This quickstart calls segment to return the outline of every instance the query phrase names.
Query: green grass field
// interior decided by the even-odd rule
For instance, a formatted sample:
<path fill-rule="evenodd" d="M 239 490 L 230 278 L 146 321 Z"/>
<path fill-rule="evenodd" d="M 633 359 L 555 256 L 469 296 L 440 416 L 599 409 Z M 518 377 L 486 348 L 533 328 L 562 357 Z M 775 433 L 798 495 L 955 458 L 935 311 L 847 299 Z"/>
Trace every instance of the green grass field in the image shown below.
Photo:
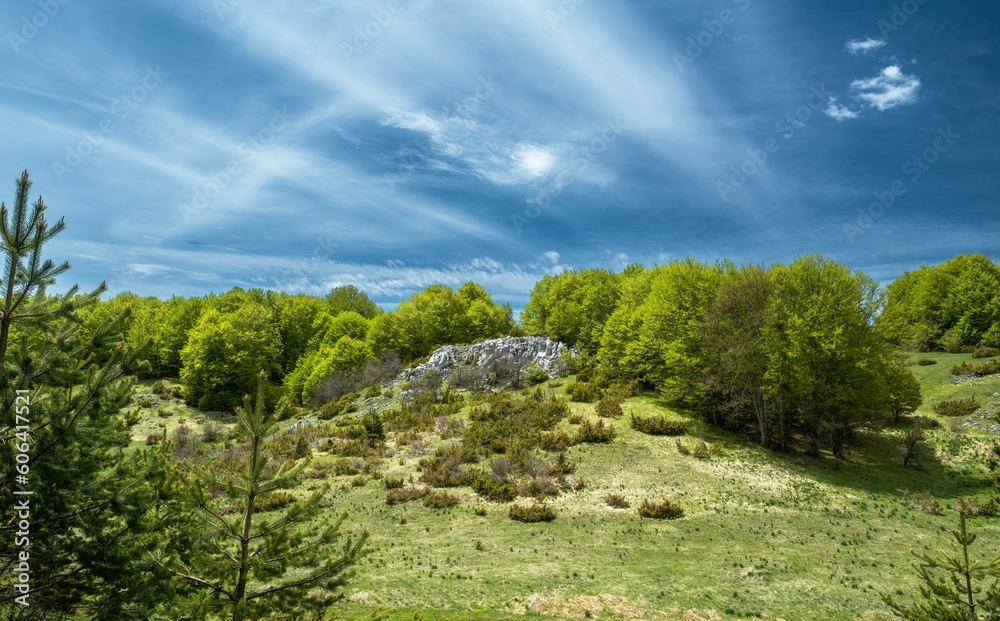
<path fill-rule="evenodd" d="M 559 618 L 865 620 L 892 619 L 879 597 L 880 589 L 908 601 L 918 592 L 911 550 L 950 549 L 957 514 L 929 515 L 909 505 L 905 492 L 930 492 L 946 506 L 959 497 L 992 495 L 984 467 L 988 448 L 998 438 L 979 429 L 989 427 L 984 414 L 974 415 L 970 426 L 948 420 L 928 434 L 927 473 L 902 468 L 901 429 L 861 434 L 841 462 L 827 455 L 817 460 L 765 451 L 740 438 L 691 420 L 685 442 L 723 442 L 724 453 L 707 461 L 680 454 L 673 438 L 643 435 L 630 429 L 627 419 L 631 412 L 680 415 L 650 396 L 627 400 L 624 417 L 614 421 L 619 435 L 609 445 L 578 445 L 567 451 L 588 487 L 550 500 L 558 515 L 552 523 L 526 524 L 509 520 L 506 505 L 482 502 L 470 488 L 456 488 L 462 502 L 452 509 L 433 510 L 414 502 L 387 507 L 383 482 L 371 478 L 358 487 L 351 476 L 334 477 L 328 502 L 329 520 L 346 509 L 348 529 L 369 528 L 372 549 L 348 585 L 346 602 L 331 612 L 331 619 L 366 619 L 381 609 L 386 619 L 487 619 Z M 953 386 L 948 370 L 968 355 L 919 354 L 939 361 L 937 365 L 912 367 L 923 385 L 924 404 L 918 413 L 936 419 L 930 405 L 944 399 L 976 396 L 984 405 L 980 412 L 997 412 L 1000 377 L 993 376 Z M 384 461 L 385 475 L 417 478 L 418 455 L 442 440 L 429 433 L 422 444 L 388 445 L 394 454 Z M 687 511 L 683 520 L 663 521 L 640 518 L 635 509 L 643 500 L 666 497 L 679 501 Z M 975 517 L 971 523 L 979 538 L 973 551 L 980 556 L 993 556 L 1000 547 L 1000 519 Z M 601 499 L 610 492 L 624 494 L 632 503 L 631 509 L 610 509 Z M 181 415 L 196 424 L 201 414 L 185 410 L 164 418 L 173 426 Z M 573 403 L 572 411 L 594 418 L 593 405 Z M 306 479 L 299 494 L 324 483 Z M 485 517 L 474 514 L 476 504 L 488 507 Z M 333 458 L 317 452 L 316 463 Z"/>

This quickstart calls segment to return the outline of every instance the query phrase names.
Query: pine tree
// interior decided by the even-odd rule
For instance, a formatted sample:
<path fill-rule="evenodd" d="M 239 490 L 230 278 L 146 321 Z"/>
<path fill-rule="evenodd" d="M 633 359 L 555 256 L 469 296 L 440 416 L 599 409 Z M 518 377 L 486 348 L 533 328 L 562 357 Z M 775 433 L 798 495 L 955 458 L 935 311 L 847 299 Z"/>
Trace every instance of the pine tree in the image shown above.
<path fill-rule="evenodd" d="M 909 606 L 895 602 L 889 594 L 881 593 L 882 598 L 898 617 L 907 621 L 1000 621 L 1000 556 L 989 562 L 970 560 L 969 549 L 977 537 L 967 530 L 965 513 L 960 511 L 960 528 L 952 533 L 960 548 L 960 555 L 949 554 L 940 550 L 936 554 L 914 553 L 921 562 L 917 567 L 923 585 L 919 590 L 924 601 Z M 981 582 L 991 578 L 994 582 L 984 593 Z M 943 577 L 936 577 L 930 570 L 943 570 L 947 573 Z"/>
<path fill-rule="evenodd" d="M 286 616 L 309 609 L 321 610 L 338 597 L 337 591 L 350 575 L 350 569 L 364 554 L 368 531 L 357 537 L 347 537 L 338 553 L 332 548 L 343 536 L 340 530 L 346 513 L 313 534 L 322 499 L 328 488 L 321 489 L 283 510 L 268 512 L 267 518 L 258 514 L 262 500 L 279 491 L 291 487 L 308 463 L 308 458 L 291 467 L 283 463 L 271 475 L 264 447 L 265 440 L 276 431 L 282 412 L 268 413 L 266 406 L 266 379 L 262 372 L 259 378 L 255 405 L 247 395 L 241 408 L 237 408 L 238 426 L 246 436 L 246 464 L 239 472 L 195 469 L 191 484 L 191 500 L 201 518 L 200 543 L 189 550 L 179 546 L 168 547 L 160 560 L 161 564 L 195 589 L 194 605 L 184 612 L 200 619 L 208 615 L 222 615 L 235 621 L 280 613 Z M 225 491 L 220 501 L 214 498 L 211 491 Z"/>
<path fill-rule="evenodd" d="M 5 259 L 0 285 L 3 298 L 0 320 L 0 465 L 0 503 L 5 508 L 0 533 L 0 617 L 8 619 L 55 618 L 72 612 L 117 619 L 145 618 L 163 592 L 155 587 L 155 566 L 141 555 L 141 540 L 161 526 L 149 510 L 159 493 L 156 483 L 163 456 L 152 453 L 127 455 L 121 450 L 130 443 L 129 424 L 118 414 L 131 396 L 130 374 L 137 370 L 142 351 L 130 351 L 121 344 L 123 316 L 107 320 L 88 338 L 82 338 L 77 310 L 98 300 L 105 286 L 81 295 L 75 286 L 63 295 L 47 295 L 46 290 L 70 265 L 41 259 L 44 245 L 65 228 L 62 220 L 50 226 L 41 197 L 29 207 L 30 180 L 26 171 L 16 182 L 13 210 L 0 205 L 0 251 Z M 28 587 L 14 588 L 21 573 L 13 570 L 24 561 L 30 566 Z M 21 518 L 31 525 L 25 538 L 31 546 L 19 545 L 14 535 L 22 529 Z M 23 471 L 14 470 L 15 454 L 26 455 Z M 13 512 L 7 511 L 26 502 L 29 508 Z M 109 352 L 99 364 L 97 352 Z"/>

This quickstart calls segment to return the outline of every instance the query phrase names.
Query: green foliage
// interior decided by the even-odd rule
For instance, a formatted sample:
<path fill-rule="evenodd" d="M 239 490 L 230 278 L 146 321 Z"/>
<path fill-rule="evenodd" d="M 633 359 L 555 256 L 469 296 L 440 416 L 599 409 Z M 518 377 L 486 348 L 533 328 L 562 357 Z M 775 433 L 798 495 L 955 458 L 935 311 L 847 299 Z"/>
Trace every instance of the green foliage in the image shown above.
<path fill-rule="evenodd" d="M 937 364 L 937 360 L 932 359 L 928 358 L 921 358 L 916 361 L 919 366 L 929 366 Z"/>
<path fill-rule="evenodd" d="M 1000 356 L 1000 348 L 988 346 L 981 346 L 975 348 L 972 353 L 972 358 L 976 359 L 989 358 Z"/>
<path fill-rule="evenodd" d="M 970 398 L 944 401 L 936 403 L 932 406 L 935 413 L 941 416 L 952 417 L 959 417 L 971 415 L 980 407 L 980 403 L 973 397 Z"/>
<path fill-rule="evenodd" d="M 528 333 L 543 334 L 571 346 L 577 346 L 588 352 L 594 352 L 599 345 L 604 325 L 617 306 L 619 294 L 619 276 L 601 268 L 578 271 L 566 271 L 556 276 L 546 275 L 534 287 L 528 302 L 521 314 L 521 321 Z"/>
<path fill-rule="evenodd" d="M 277 615 L 288 617 L 323 609 L 334 599 L 350 574 L 348 570 L 362 558 L 369 533 L 347 538 L 338 551 L 335 547 L 344 537 L 339 530 L 347 514 L 324 527 L 303 529 L 321 513 L 320 503 L 327 489 L 319 489 L 307 498 L 293 503 L 286 491 L 309 464 L 308 458 L 289 468 L 269 469 L 263 441 L 275 432 L 280 414 L 268 412 L 266 405 L 266 380 L 262 373 L 258 378 L 255 405 L 248 395 L 237 411 L 239 426 L 248 441 L 247 455 L 238 469 L 222 473 L 211 470 L 195 470 L 190 486 L 192 508 L 204 518 L 195 545 L 183 546 L 164 540 L 159 563 L 193 590 L 192 604 L 199 613 L 229 616 L 235 621 Z M 209 493 L 210 489 L 225 489 L 228 502 L 221 503 Z M 253 517 L 257 510 L 277 511 L 284 507 L 279 517 Z M 238 509 L 233 515 L 226 509 L 234 500 Z"/>
<path fill-rule="evenodd" d="M 426 507 L 434 509 L 440 509 L 454 507 L 459 503 L 459 497 L 452 493 L 441 490 L 435 490 L 424 496 L 422 504 Z"/>
<path fill-rule="evenodd" d="M 435 487 L 452 487 L 464 485 L 469 481 L 469 474 L 465 466 L 468 461 L 467 457 L 459 449 L 439 447 L 433 456 L 420 460 L 420 467 L 422 472 L 421 481 Z"/>
<path fill-rule="evenodd" d="M 676 436 L 684 435 L 686 431 L 687 425 L 685 421 L 676 419 L 671 419 L 661 415 L 639 416 L 634 414 L 630 416 L 630 423 L 632 428 L 642 433 L 653 435 Z"/>
<path fill-rule="evenodd" d="M 314 392 L 324 380 L 332 376 L 349 372 L 360 368 L 373 358 L 372 351 L 366 342 L 344 335 L 333 344 L 322 343 L 317 350 L 302 357 L 291 374 L 285 378 L 286 395 L 294 403 L 308 404 L 314 402 Z"/>
<path fill-rule="evenodd" d="M 681 505 L 667 498 L 657 501 L 651 501 L 645 498 L 637 511 L 640 516 L 647 518 L 672 520 L 684 517 L 685 512 Z"/>
<path fill-rule="evenodd" d="M 189 339 L 181 353 L 182 367 L 180 376 L 186 401 L 205 411 L 218 410 L 231 411 L 237 406 L 244 395 L 253 393 L 257 375 L 262 369 L 269 375 L 278 372 L 275 362 L 279 359 L 281 348 L 280 335 L 275 325 L 273 314 L 266 306 L 256 303 L 247 303 L 230 312 L 222 312 L 212 307 L 205 311 L 189 334 Z"/>
<path fill-rule="evenodd" d="M 568 407 L 565 401 L 556 397 L 547 397 L 539 393 L 526 397 L 516 397 L 507 393 L 498 393 L 488 396 L 485 404 L 474 408 L 469 415 L 469 422 L 462 440 L 463 447 L 471 454 L 483 456 L 494 453 L 518 455 L 540 446 L 542 432 L 550 431 L 568 414 Z"/>
<path fill-rule="evenodd" d="M 952 375 L 967 375 L 975 377 L 983 377 L 989 375 L 1000 374 L 1000 359 L 993 359 L 979 365 L 971 364 L 967 362 L 963 362 L 958 365 L 954 365 L 950 371 Z"/>
<path fill-rule="evenodd" d="M 956 257 L 938 266 L 926 266 L 904 275 L 889 285 L 887 303 L 880 320 L 895 341 L 909 348 L 923 351 L 941 349 L 952 351 L 982 345 L 996 347 L 1000 346 L 1000 268 L 983 255 L 965 255 Z"/>
<path fill-rule="evenodd" d="M 961 552 L 952 555 L 941 550 L 933 554 L 913 552 L 920 562 L 917 567 L 919 577 L 923 584 L 920 588 L 921 600 L 910 605 L 895 601 L 890 594 L 882 593 L 881 597 L 897 617 L 910 621 L 1000 621 L 1000 557 L 988 562 L 970 560 L 970 548 L 975 542 L 976 536 L 967 530 L 965 513 L 960 513 L 960 528 L 952 533 Z"/>
<path fill-rule="evenodd" d="M 594 423 L 589 419 L 585 419 L 576 430 L 575 443 L 610 443 L 614 438 L 616 434 L 615 428 L 613 424 L 607 424 L 602 420 L 598 420 Z"/>
<path fill-rule="evenodd" d="M 555 512 L 550 505 L 542 503 L 537 503 L 532 505 L 512 504 L 509 509 L 508 514 L 512 520 L 528 523 L 549 522 L 556 518 Z"/>
<path fill-rule="evenodd" d="M 126 307 L 85 324 L 81 311 L 95 306 L 105 286 L 82 294 L 75 285 L 56 295 L 45 292 L 70 266 L 43 258 L 45 245 L 65 228 L 62 220 L 49 222 L 42 199 L 29 206 L 30 182 L 26 171 L 17 181 L 13 206 L 0 206 L 0 292 L 0 461 L 0 497 L 5 507 L 0 529 L 0 610 L 17 620 L 66 618 L 67 611 L 89 618 L 147 619 L 171 594 L 161 586 L 168 578 L 143 551 L 160 532 L 172 532 L 190 521 L 173 511 L 180 491 L 166 445 L 127 451 L 134 417 L 119 414 L 131 399 L 132 376 L 148 353 L 123 342 L 131 311 Z M 25 599 L 27 607 L 13 601 L 21 595 L 14 586 L 20 572 L 14 570 L 22 559 L 30 565 L 31 592 Z M 17 544 L 20 518 L 30 520 L 30 547 Z M 14 500 L 28 502 L 28 516 L 18 516 Z M 31 497 L 13 495 L 24 489 L 32 490 Z M 152 510 L 155 505 L 166 509 L 162 514 Z M 28 455 L 27 464 L 14 455 Z"/>
<path fill-rule="evenodd" d="M 372 319 L 382 314 L 382 309 L 369 298 L 367 294 L 353 285 L 344 285 L 333 289 L 324 299 L 328 312 L 335 316 L 345 312 L 353 312 L 367 319 Z"/>
<path fill-rule="evenodd" d="M 503 481 L 499 481 L 485 475 L 479 474 L 471 478 L 469 483 L 474 491 L 484 498 L 493 502 L 505 503 L 513 501 L 518 495 L 517 487 L 512 483 Z"/>
<path fill-rule="evenodd" d="M 623 397 L 618 394 L 606 394 L 599 399 L 595 407 L 595 411 L 599 416 L 609 418 L 616 418 L 623 415 L 622 407 Z"/>

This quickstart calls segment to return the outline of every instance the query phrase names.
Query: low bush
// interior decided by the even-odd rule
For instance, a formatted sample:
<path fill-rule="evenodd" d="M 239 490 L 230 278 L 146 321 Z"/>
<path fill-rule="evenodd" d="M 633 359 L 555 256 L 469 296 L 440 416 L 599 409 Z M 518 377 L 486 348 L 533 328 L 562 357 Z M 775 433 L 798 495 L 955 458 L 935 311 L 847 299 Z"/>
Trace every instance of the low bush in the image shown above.
<path fill-rule="evenodd" d="M 644 498 L 643 504 L 638 508 L 638 513 L 641 517 L 656 519 L 666 519 L 670 520 L 677 519 L 684 517 L 684 511 L 680 504 L 674 502 L 669 499 L 664 499 L 658 502 L 654 502 Z"/>
<path fill-rule="evenodd" d="M 163 380 L 156 380 L 153 384 L 151 390 L 153 394 L 162 396 L 166 394 L 167 388 Z"/>
<path fill-rule="evenodd" d="M 390 490 L 386 495 L 385 499 L 386 505 L 393 505 L 412 501 L 423 498 L 428 492 L 428 488 L 412 486 L 410 487 L 402 488 Z"/>
<path fill-rule="evenodd" d="M 425 495 L 423 499 L 423 506 L 434 509 L 442 509 L 456 506 L 459 502 L 459 497 L 449 492 L 441 490 L 436 490 Z"/>
<path fill-rule="evenodd" d="M 972 353 L 972 358 L 976 359 L 989 358 L 1000 356 L 1000 349 L 993 347 L 985 346 L 975 347 Z"/>
<path fill-rule="evenodd" d="M 405 479 L 400 476 L 395 476 L 391 477 L 384 477 L 383 482 L 384 487 L 388 490 L 399 489 L 404 487 L 405 483 Z"/>
<path fill-rule="evenodd" d="M 568 406 L 565 400 L 555 397 L 547 397 L 539 390 L 525 397 L 516 397 L 508 393 L 499 393 L 488 396 L 484 404 L 474 407 L 469 414 L 469 420 L 462 442 L 463 448 L 471 454 L 482 456 L 497 453 L 512 455 L 531 450 L 540 445 L 542 432 L 551 431 L 568 414 Z"/>
<path fill-rule="evenodd" d="M 652 435 L 675 436 L 685 435 L 686 430 L 686 421 L 667 418 L 661 415 L 639 416 L 633 414 L 630 418 L 630 423 L 632 428 L 642 433 Z"/>
<path fill-rule="evenodd" d="M 716 442 L 707 444 L 703 441 L 699 441 L 691 451 L 691 455 L 699 459 L 709 459 L 721 454 L 723 447 L 721 443 Z"/>
<path fill-rule="evenodd" d="M 933 405 L 933 409 L 935 413 L 941 416 L 952 417 L 959 417 L 971 415 L 979 408 L 979 402 L 974 398 L 971 397 L 966 399 L 951 400 L 939 402 Z"/>
<path fill-rule="evenodd" d="M 473 490 L 482 497 L 493 502 L 497 502 L 504 503 L 513 501 L 517 496 L 517 487 L 512 483 L 495 480 L 487 476 L 481 474 L 472 478 L 470 484 Z"/>
<path fill-rule="evenodd" d="M 531 505 L 512 504 L 509 509 L 509 515 L 510 519 L 522 522 L 529 523 L 546 522 L 554 520 L 556 515 L 553 509 L 547 504 L 540 503 Z"/>
<path fill-rule="evenodd" d="M 943 515 L 944 511 L 942 506 L 938 500 L 931 494 L 924 492 L 916 492 L 912 493 L 907 493 L 903 496 L 909 504 L 920 511 L 933 515 Z"/>
<path fill-rule="evenodd" d="M 354 460 L 342 457 L 327 463 L 330 464 L 329 468 L 330 468 L 334 476 L 353 476 L 359 474 L 360 469 L 359 465 L 354 462 Z"/>
<path fill-rule="evenodd" d="M 588 420 L 584 420 L 577 429 L 575 440 L 576 443 L 608 443 L 612 441 L 616 434 L 614 425 L 610 424 L 605 424 L 603 420 L 598 420 L 595 424 Z"/>
<path fill-rule="evenodd" d="M 979 516 L 988 517 L 993 517 L 997 516 L 998 506 L 996 501 L 993 497 L 982 500 L 975 498 L 960 498 L 954 501 L 951 507 L 955 511 L 971 517 Z"/>
<path fill-rule="evenodd" d="M 620 395 L 614 394 L 606 394 L 599 399 L 595 407 L 596 412 L 599 416 L 607 418 L 616 418 L 623 415 L 622 406 L 623 400 Z"/>
<path fill-rule="evenodd" d="M 567 392 L 569 394 L 571 401 L 578 402 L 593 402 L 598 400 L 601 394 L 602 390 L 595 382 L 582 382 L 578 380 L 568 387 Z"/>
<path fill-rule="evenodd" d="M 466 461 L 459 450 L 440 447 L 433 456 L 423 459 L 418 463 L 422 472 L 421 481 L 435 487 L 452 487 L 464 485 L 468 482 L 469 475 L 464 466 Z"/>
<path fill-rule="evenodd" d="M 622 509 L 626 509 L 630 508 L 630 503 L 625 495 L 616 493 L 609 493 L 602 498 L 605 504 L 613 508 Z"/>
<path fill-rule="evenodd" d="M 486 516 L 488 513 L 488 509 L 486 505 L 481 504 L 477 504 L 473 507 L 473 511 L 476 516 Z"/>
<path fill-rule="evenodd" d="M 544 431 L 540 433 L 539 444 L 543 450 L 555 452 L 564 450 L 573 444 L 573 439 L 564 431 Z"/>
<path fill-rule="evenodd" d="M 688 456 L 691 455 L 691 451 L 687 447 L 680 438 L 677 438 L 675 442 L 678 452 L 682 455 Z"/>
<path fill-rule="evenodd" d="M 294 501 L 294 497 L 290 492 L 279 490 L 257 497 L 254 507 L 254 512 L 265 512 L 284 508 Z"/>
<path fill-rule="evenodd" d="M 933 359 L 927 358 L 921 358 L 916 361 L 916 364 L 920 366 L 927 366 L 934 365 L 938 363 L 938 361 Z"/>
<path fill-rule="evenodd" d="M 1000 374 L 1000 358 L 996 358 L 979 365 L 976 365 L 966 362 L 953 366 L 951 370 L 951 375 L 969 375 L 975 377 L 981 377 L 996 374 Z"/>

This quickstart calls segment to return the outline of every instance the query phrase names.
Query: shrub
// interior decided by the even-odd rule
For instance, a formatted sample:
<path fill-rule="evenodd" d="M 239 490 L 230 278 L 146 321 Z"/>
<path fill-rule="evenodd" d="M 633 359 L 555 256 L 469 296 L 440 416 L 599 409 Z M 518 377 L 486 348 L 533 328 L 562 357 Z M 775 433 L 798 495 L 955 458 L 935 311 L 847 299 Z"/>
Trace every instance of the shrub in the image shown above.
<path fill-rule="evenodd" d="M 916 361 L 917 364 L 921 366 L 927 366 L 934 365 L 938 363 L 938 361 L 933 359 L 927 358 L 921 358 Z"/>
<path fill-rule="evenodd" d="M 966 362 L 953 366 L 951 370 L 951 375 L 970 375 L 974 377 L 979 377 L 996 374 L 1000 374 L 1000 358 L 996 358 L 988 361 L 980 365 L 974 365 Z"/>
<path fill-rule="evenodd" d="M 531 386 L 550 380 L 548 373 L 541 369 L 541 367 L 536 363 L 532 363 L 525 371 L 525 378 L 528 385 Z"/>
<path fill-rule="evenodd" d="M 384 423 L 382 418 L 378 412 L 372 411 L 365 414 L 361 420 L 361 424 L 365 431 L 366 439 L 381 443 L 385 438 L 384 427 Z"/>
<path fill-rule="evenodd" d="M 428 493 L 428 488 L 412 486 L 410 487 L 402 488 L 390 490 L 386 495 L 385 501 L 387 505 L 393 505 L 408 502 L 422 498 Z"/>
<path fill-rule="evenodd" d="M 661 415 L 641 416 L 636 416 L 634 413 L 630 418 L 631 427 L 640 432 L 651 435 L 677 436 L 682 435 L 686 432 L 686 422 L 680 420 L 670 419 Z"/>
<path fill-rule="evenodd" d="M 680 504 L 674 502 L 669 499 L 664 499 L 658 502 L 653 502 L 645 498 L 638 510 L 639 515 L 646 518 L 659 519 L 678 519 L 684 517 L 684 511 Z"/>
<path fill-rule="evenodd" d="M 583 415 L 578 413 L 570 414 L 567 419 L 569 423 L 576 425 L 581 423 L 583 420 Z"/>
<path fill-rule="evenodd" d="M 219 440 L 223 434 L 223 428 L 217 423 L 213 421 L 210 421 L 203 426 L 202 431 L 202 441 L 206 443 L 213 443 Z"/>
<path fill-rule="evenodd" d="M 630 503 L 626 496 L 622 494 L 610 493 L 602 497 L 605 504 L 613 508 L 622 509 L 626 509 L 630 508 Z"/>
<path fill-rule="evenodd" d="M 487 476 L 481 474 L 472 478 L 470 485 L 476 493 L 490 501 L 503 503 L 513 501 L 517 495 L 517 487 L 512 483 L 495 480 Z"/>
<path fill-rule="evenodd" d="M 554 520 L 556 516 L 554 510 L 546 504 L 542 503 L 538 503 L 533 505 L 512 504 L 509 509 L 509 515 L 510 519 L 527 523 L 546 522 Z"/>
<path fill-rule="evenodd" d="M 707 444 L 703 441 L 699 441 L 691 451 L 691 455 L 699 459 L 709 459 L 722 453 L 722 444 L 718 442 Z"/>
<path fill-rule="evenodd" d="M 675 442 L 679 453 L 683 455 L 691 455 L 691 451 L 687 447 L 680 438 L 677 438 Z"/>
<path fill-rule="evenodd" d="M 139 408 L 147 408 L 152 407 L 152 403 L 151 399 L 145 397 L 138 400 L 137 404 Z"/>
<path fill-rule="evenodd" d="M 474 514 L 477 516 L 486 516 L 488 512 L 486 505 L 480 504 L 476 504 L 473 508 Z"/>
<path fill-rule="evenodd" d="M 577 429 L 577 433 L 575 439 L 575 443 L 608 443 L 612 441 L 616 434 L 614 426 L 610 424 L 605 425 L 604 420 L 598 420 L 595 424 L 588 420 L 584 420 Z"/>
<path fill-rule="evenodd" d="M 562 451 L 573 444 L 573 439 L 564 431 L 545 431 L 541 432 L 539 442 L 541 449 L 548 451 Z"/>
<path fill-rule="evenodd" d="M 979 407 L 978 401 L 971 397 L 966 399 L 943 401 L 933 405 L 933 409 L 939 416 L 954 417 L 968 416 L 975 412 Z"/>
<path fill-rule="evenodd" d="M 383 484 L 387 490 L 400 489 L 405 485 L 405 479 L 400 476 L 395 476 L 393 477 L 385 477 L 383 480 Z"/>
<path fill-rule="evenodd" d="M 975 347 L 972 353 L 972 359 L 990 358 L 1000 356 L 1000 349 L 993 347 L 985 346 Z"/>
<path fill-rule="evenodd" d="M 478 455 L 496 453 L 515 454 L 533 449 L 540 445 L 542 432 L 552 430 L 568 414 L 568 405 L 564 400 L 556 397 L 547 397 L 539 391 L 524 397 L 515 397 L 507 393 L 499 393 L 488 396 L 485 404 L 473 408 L 469 414 L 469 420 L 463 440 L 463 448 L 470 453 Z"/>
<path fill-rule="evenodd" d="M 908 501 L 910 505 L 919 510 L 932 515 L 943 515 L 943 508 L 938 500 L 931 494 L 925 492 L 905 493 L 904 498 Z"/>
<path fill-rule="evenodd" d="M 522 496 L 539 498 L 547 496 L 555 496 L 559 494 L 561 490 L 561 486 L 556 478 L 545 475 L 523 479 L 518 486 L 518 494 Z"/>
<path fill-rule="evenodd" d="M 456 506 L 459 501 L 459 497 L 449 492 L 440 490 L 433 491 L 425 495 L 423 499 L 423 505 L 428 508 L 437 509 L 447 508 Z"/>
<path fill-rule="evenodd" d="M 163 395 L 167 392 L 167 388 L 163 380 L 156 380 L 153 384 L 151 390 L 153 394 L 158 395 Z"/>
<path fill-rule="evenodd" d="M 284 508 L 294 501 L 293 495 L 290 492 L 279 490 L 257 497 L 254 507 L 254 512 L 265 512 Z"/>
<path fill-rule="evenodd" d="M 172 440 L 174 445 L 175 455 L 178 459 L 186 459 L 192 457 L 195 453 L 195 439 L 191 428 L 186 425 L 182 425 L 175 429 Z"/>
<path fill-rule="evenodd" d="M 330 468 L 335 476 L 351 476 L 359 474 L 360 470 L 353 460 L 344 457 L 336 459 L 332 462 L 327 462 L 331 464 Z"/>
<path fill-rule="evenodd" d="M 381 384 L 375 384 L 368 390 L 367 397 L 377 397 L 383 395 L 383 389 Z"/>
<path fill-rule="evenodd" d="M 571 401 L 578 402 L 592 402 L 597 400 L 600 396 L 601 390 L 596 383 L 590 382 L 584 382 L 577 380 L 567 388 L 567 393 L 569 394 Z"/>
<path fill-rule="evenodd" d="M 611 418 L 616 418 L 623 415 L 622 404 L 623 400 L 620 395 L 614 394 L 606 394 L 599 399 L 595 407 L 597 414 L 602 417 Z"/>
<path fill-rule="evenodd" d="M 996 517 L 998 508 L 995 498 L 989 498 L 985 500 L 980 500 L 976 498 L 962 498 L 960 497 L 953 502 L 952 509 L 967 516 L 973 516 Z"/>
<path fill-rule="evenodd" d="M 351 481 L 352 486 L 357 487 L 363 487 L 367 484 L 368 480 L 366 476 L 358 474 L 360 475 L 355 476 Z"/>
<path fill-rule="evenodd" d="M 465 461 L 459 451 L 439 448 L 432 457 L 422 459 L 419 463 L 422 473 L 421 480 L 425 483 L 437 487 L 453 487 L 467 484 L 468 474 L 463 465 Z"/>

